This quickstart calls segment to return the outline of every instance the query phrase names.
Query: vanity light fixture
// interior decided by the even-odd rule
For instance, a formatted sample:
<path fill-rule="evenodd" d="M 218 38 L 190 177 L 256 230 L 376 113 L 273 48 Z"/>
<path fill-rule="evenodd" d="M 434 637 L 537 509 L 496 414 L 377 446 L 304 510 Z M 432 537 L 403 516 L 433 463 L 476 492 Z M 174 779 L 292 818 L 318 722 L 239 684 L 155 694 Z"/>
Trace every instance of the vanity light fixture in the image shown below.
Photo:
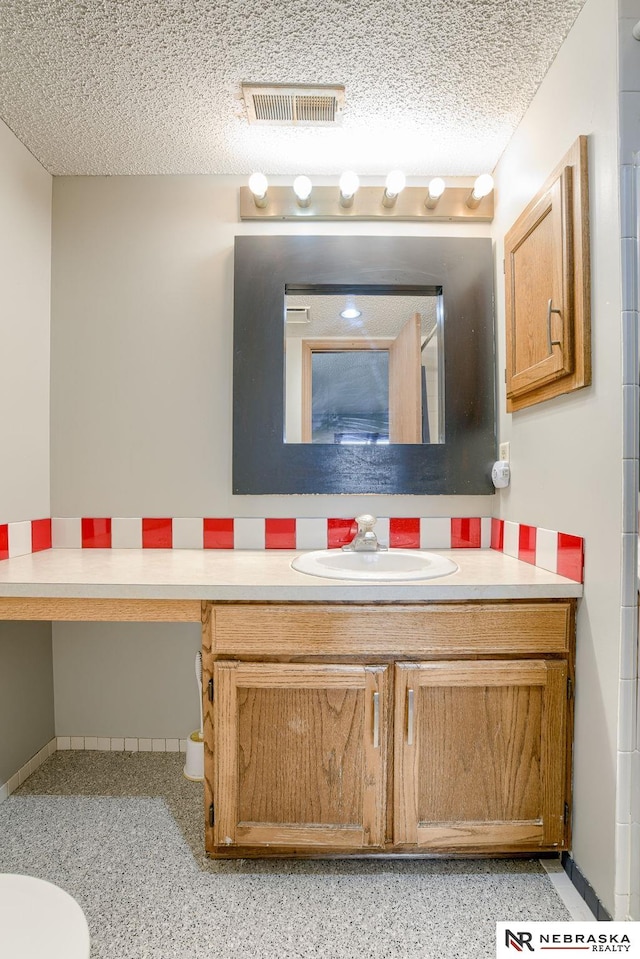
<path fill-rule="evenodd" d="M 439 177 L 435 177 L 430 182 L 428 186 L 428 193 L 424 204 L 427 209 L 431 210 L 435 209 L 445 190 L 445 181 Z"/>
<path fill-rule="evenodd" d="M 302 175 L 295 178 L 293 185 L 293 190 L 296 196 L 296 201 L 299 207 L 305 208 L 309 206 L 312 190 L 312 183 L 309 177 Z"/>
<path fill-rule="evenodd" d="M 394 206 L 398 196 L 406 186 L 406 175 L 400 170 L 393 170 L 386 176 L 384 195 L 383 193 L 382 203 L 385 208 L 390 208 Z"/>
<path fill-rule="evenodd" d="M 250 176 L 248 184 L 250 190 L 253 195 L 255 206 L 261 209 L 266 208 L 268 200 L 267 197 L 268 181 L 265 175 L 259 172 L 255 172 Z"/>
<path fill-rule="evenodd" d="M 355 172 L 351 171 L 344 171 L 340 177 L 339 183 L 340 195 L 340 207 L 347 208 L 352 206 L 355 194 L 358 191 L 360 184 L 359 178 Z"/>
<path fill-rule="evenodd" d="M 481 174 L 475 181 L 472 191 L 466 201 L 466 206 L 470 209 L 475 209 L 479 206 L 482 199 L 490 194 L 494 187 L 494 182 L 491 174 Z"/>

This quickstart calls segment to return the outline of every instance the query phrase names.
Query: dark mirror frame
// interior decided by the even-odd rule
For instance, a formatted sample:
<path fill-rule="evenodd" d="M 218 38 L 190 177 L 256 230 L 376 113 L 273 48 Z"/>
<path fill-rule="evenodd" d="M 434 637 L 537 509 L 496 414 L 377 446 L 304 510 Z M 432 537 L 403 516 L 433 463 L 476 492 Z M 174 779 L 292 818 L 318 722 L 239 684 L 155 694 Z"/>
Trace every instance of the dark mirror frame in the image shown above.
<path fill-rule="evenodd" d="M 235 239 L 234 278 L 233 449 L 233 493 L 248 495 L 281 494 L 452 494 L 481 495 L 494 493 L 490 472 L 496 455 L 495 416 L 493 260 L 491 239 L 478 238 L 317 236 L 242 236 Z M 284 443 L 284 331 L 285 288 L 320 285 L 404 286 L 442 288 L 444 312 L 443 332 L 444 352 L 445 443 L 429 445 L 352 446 Z"/>

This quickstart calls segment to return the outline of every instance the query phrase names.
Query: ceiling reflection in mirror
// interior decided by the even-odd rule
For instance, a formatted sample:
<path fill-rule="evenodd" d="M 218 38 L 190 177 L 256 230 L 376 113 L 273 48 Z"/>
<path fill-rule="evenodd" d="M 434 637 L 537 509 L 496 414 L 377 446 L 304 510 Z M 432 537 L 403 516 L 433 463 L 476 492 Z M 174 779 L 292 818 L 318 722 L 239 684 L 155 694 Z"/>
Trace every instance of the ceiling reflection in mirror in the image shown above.
<path fill-rule="evenodd" d="M 326 293 L 321 286 L 286 290 L 285 301 L 285 391 L 284 442 L 291 443 L 354 445 L 424 444 L 444 443 L 444 385 L 442 293 L 438 288 L 348 287 Z"/>

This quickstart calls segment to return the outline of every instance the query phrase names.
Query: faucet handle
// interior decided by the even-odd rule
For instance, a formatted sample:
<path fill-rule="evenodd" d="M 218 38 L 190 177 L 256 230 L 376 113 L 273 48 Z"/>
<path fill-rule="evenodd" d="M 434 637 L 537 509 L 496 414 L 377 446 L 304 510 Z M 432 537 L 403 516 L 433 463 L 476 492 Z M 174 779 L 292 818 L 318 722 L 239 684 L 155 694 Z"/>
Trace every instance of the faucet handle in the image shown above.
<path fill-rule="evenodd" d="M 355 518 L 355 521 L 359 530 L 363 532 L 372 530 L 377 521 L 377 517 L 370 514 L 363 514 Z"/>

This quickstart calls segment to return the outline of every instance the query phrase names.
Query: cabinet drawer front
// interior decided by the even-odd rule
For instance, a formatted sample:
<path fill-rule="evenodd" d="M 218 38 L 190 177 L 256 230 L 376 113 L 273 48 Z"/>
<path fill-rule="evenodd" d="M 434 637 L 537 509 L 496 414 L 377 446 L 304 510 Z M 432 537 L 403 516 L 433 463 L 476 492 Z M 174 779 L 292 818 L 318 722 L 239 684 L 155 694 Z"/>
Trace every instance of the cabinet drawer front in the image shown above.
<path fill-rule="evenodd" d="M 399 656 L 400 650 L 404 658 L 429 655 L 507 653 L 563 653 L 569 650 L 572 602 L 538 603 L 444 603 L 383 606 L 367 605 L 289 605 L 245 604 L 214 605 L 211 620 L 213 651 L 215 655 L 228 655 L 244 659 L 267 656 Z"/>

